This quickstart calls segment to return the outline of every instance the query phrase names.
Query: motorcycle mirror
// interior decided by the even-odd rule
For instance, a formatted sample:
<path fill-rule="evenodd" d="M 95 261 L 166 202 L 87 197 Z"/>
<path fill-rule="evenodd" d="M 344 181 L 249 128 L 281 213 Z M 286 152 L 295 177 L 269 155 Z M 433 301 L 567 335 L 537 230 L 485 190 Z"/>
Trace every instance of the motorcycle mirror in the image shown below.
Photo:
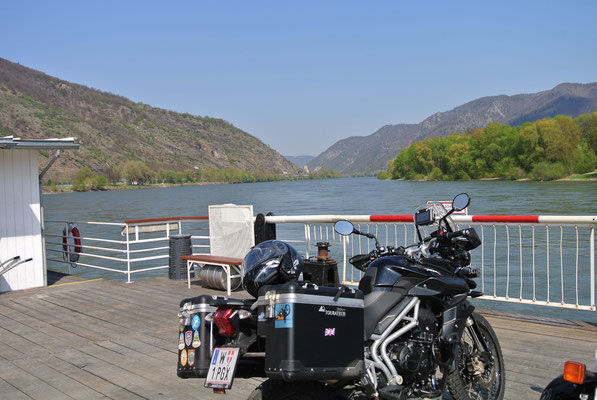
<path fill-rule="evenodd" d="M 466 193 L 463 193 L 456 195 L 452 202 L 452 209 L 455 211 L 461 211 L 465 209 L 470 203 L 470 196 Z"/>
<path fill-rule="evenodd" d="M 354 225 L 349 221 L 345 220 L 341 220 L 336 222 L 334 226 L 334 230 L 339 234 L 345 236 L 352 234 L 354 231 Z"/>

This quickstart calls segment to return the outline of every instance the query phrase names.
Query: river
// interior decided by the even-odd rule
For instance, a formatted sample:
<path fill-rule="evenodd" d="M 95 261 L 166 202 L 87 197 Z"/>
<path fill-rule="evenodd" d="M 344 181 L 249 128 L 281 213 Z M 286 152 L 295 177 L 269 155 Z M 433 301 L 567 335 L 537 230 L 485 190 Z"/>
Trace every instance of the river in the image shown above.
<path fill-rule="evenodd" d="M 272 212 L 277 215 L 334 214 L 411 214 L 428 200 L 449 200 L 457 193 L 468 192 L 472 199 L 468 214 L 541 215 L 597 215 L 597 182 L 560 181 L 556 182 L 518 182 L 496 181 L 440 182 L 383 181 L 368 177 L 325 180 L 313 180 L 222 185 L 185 186 L 115 191 L 48 194 L 43 195 L 44 216 L 46 220 L 92 221 L 121 222 L 129 219 L 197 215 L 207 215 L 207 205 L 228 203 L 252 205 L 256 214 Z M 484 301 L 481 306 L 550 316 L 566 314 L 551 307 L 531 306 Z M 90 277 L 105 276 L 104 273 L 80 267 L 75 272 Z M 597 321 L 597 312 L 578 312 L 577 319 Z M 166 275 L 166 271 L 157 271 L 154 275 Z"/>

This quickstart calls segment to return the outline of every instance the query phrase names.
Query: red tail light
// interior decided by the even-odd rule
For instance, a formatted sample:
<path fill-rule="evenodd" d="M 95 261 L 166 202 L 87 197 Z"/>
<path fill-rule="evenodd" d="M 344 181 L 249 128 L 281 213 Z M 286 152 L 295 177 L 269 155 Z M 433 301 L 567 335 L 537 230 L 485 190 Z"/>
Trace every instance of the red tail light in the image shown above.
<path fill-rule="evenodd" d="M 567 361 L 565 364 L 563 376 L 564 380 L 574 383 L 578 384 L 582 384 L 584 382 L 585 374 L 585 365 L 572 361 Z"/>
<path fill-rule="evenodd" d="M 220 335 L 228 337 L 236 335 L 235 325 L 233 319 L 236 315 L 236 310 L 232 308 L 220 308 L 213 314 L 213 319 L 219 329 Z"/>

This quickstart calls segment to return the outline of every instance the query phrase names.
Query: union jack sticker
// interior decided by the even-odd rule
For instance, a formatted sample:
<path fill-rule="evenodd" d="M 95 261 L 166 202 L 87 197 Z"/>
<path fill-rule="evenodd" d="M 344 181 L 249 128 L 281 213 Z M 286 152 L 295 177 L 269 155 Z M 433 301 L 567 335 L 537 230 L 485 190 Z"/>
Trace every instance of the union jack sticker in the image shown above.
<path fill-rule="evenodd" d="M 324 336 L 335 336 L 335 328 L 326 328 L 324 334 Z"/>

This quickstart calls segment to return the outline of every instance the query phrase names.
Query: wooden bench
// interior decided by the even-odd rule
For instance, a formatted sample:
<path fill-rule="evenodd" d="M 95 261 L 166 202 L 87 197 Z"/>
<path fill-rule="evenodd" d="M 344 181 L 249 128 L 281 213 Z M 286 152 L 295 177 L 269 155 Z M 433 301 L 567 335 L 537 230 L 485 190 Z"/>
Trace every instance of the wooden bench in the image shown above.
<path fill-rule="evenodd" d="M 181 256 L 181 259 L 187 261 L 187 272 L 188 288 L 190 288 L 190 272 L 194 265 L 203 264 L 217 265 L 222 267 L 226 274 L 227 282 L 227 295 L 231 295 L 231 273 L 230 266 L 240 266 L 243 260 L 240 258 L 227 257 L 207 255 L 189 255 L 187 256 Z"/>

